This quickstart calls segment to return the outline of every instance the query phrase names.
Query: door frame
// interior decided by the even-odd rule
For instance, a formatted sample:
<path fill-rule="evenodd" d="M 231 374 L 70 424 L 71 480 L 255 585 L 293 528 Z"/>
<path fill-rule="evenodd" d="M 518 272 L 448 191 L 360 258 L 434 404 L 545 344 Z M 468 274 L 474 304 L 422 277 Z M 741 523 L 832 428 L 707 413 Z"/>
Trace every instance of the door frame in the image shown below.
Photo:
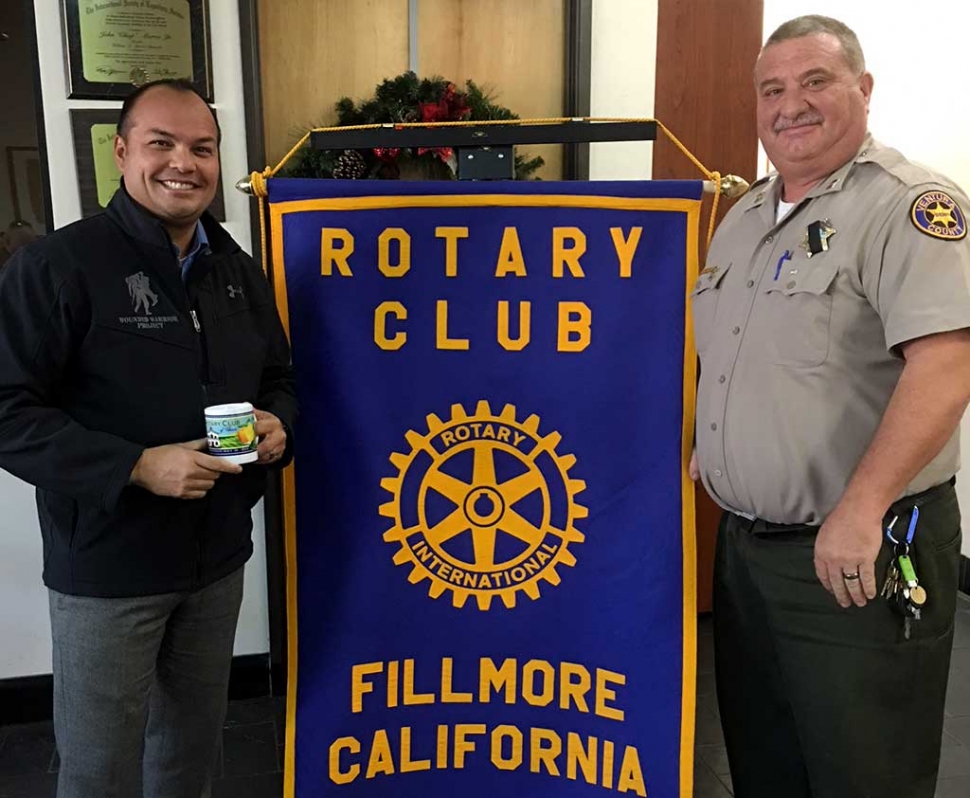
<path fill-rule="evenodd" d="M 45 234 L 52 232 L 54 228 L 50 174 L 42 88 L 40 70 L 40 62 L 35 9 L 33 0 L 21 0 L 24 10 L 25 32 L 30 41 L 31 65 L 30 76 L 34 101 L 34 112 L 37 144 L 42 176 L 42 185 L 45 219 Z"/>

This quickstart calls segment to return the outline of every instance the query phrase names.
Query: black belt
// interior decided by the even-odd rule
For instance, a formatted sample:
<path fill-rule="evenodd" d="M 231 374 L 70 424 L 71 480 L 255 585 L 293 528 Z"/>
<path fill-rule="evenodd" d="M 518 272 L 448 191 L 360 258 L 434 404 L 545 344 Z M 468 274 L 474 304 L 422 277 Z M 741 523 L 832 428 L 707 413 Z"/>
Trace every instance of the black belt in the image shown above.
<path fill-rule="evenodd" d="M 943 497 L 947 490 L 955 485 L 956 477 L 954 476 L 947 481 L 919 493 L 902 498 L 893 504 L 887 512 L 887 516 L 902 516 L 912 510 L 913 507 L 922 507 Z M 732 513 L 742 527 L 747 526 L 747 531 L 752 534 L 774 534 L 820 528 L 816 525 L 802 524 L 781 524 L 758 519 L 752 519 Z"/>

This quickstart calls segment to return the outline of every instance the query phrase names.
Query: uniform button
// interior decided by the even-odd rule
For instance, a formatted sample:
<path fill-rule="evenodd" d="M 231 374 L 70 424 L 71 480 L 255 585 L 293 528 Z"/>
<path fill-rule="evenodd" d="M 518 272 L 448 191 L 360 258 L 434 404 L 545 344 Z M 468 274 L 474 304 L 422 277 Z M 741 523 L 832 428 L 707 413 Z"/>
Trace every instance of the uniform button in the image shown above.
<path fill-rule="evenodd" d="M 719 477 L 723 476 L 721 470 L 716 470 L 712 473 L 714 473 L 714 476 Z"/>
<path fill-rule="evenodd" d="M 765 243 L 769 244 L 773 242 L 773 236 L 769 235 L 765 238 Z"/>
<path fill-rule="evenodd" d="M 794 281 L 790 281 L 786 284 L 786 288 L 790 289 L 795 287 L 796 285 L 796 281 L 792 280 Z"/>
<path fill-rule="evenodd" d="M 732 332 L 734 335 L 738 335 L 740 332 L 740 327 L 736 326 L 735 326 L 732 331 Z"/>
<path fill-rule="evenodd" d="M 868 151 L 869 150 L 863 150 L 861 153 L 861 157 L 863 157 L 867 155 Z"/>
<path fill-rule="evenodd" d="M 718 379 L 718 382 L 722 384 L 726 381 L 726 376 L 724 375 L 720 375 Z"/>
<path fill-rule="evenodd" d="M 717 429 L 717 425 L 716 423 L 712 423 L 710 426 L 712 431 L 716 431 Z"/>
<path fill-rule="evenodd" d="M 749 287 L 749 288 L 754 286 L 754 281 L 752 280 L 748 280 L 746 286 Z"/>

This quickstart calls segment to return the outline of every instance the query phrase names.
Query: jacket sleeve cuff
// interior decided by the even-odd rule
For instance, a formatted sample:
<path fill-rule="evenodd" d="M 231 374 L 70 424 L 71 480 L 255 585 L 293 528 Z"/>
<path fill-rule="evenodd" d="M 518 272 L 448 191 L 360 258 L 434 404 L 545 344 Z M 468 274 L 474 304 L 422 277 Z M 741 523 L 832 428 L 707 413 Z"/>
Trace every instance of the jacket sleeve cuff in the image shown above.
<path fill-rule="evenodd" d="M 279 460 L 275 462 L 271 465 L 272 470 L 281 470 L 287 467 L 293 461 L 293 454 L 294 442 L 292 429 L 288 423 L 281 418 L 280 420 L 286 435 L 286 445 L 283 453 Z"/>
<path fill-rule="evenodd" d="M 136 444 L 125 443 L 124 448 L 118 457 L 116 465 L 110 476 L 102 497 L 102 510 L 107 513 L 112 513 L 115 509 L 125 487 L 129 485 L 132 472 L 136 464 L 140 458 L 145 448 Z"/>

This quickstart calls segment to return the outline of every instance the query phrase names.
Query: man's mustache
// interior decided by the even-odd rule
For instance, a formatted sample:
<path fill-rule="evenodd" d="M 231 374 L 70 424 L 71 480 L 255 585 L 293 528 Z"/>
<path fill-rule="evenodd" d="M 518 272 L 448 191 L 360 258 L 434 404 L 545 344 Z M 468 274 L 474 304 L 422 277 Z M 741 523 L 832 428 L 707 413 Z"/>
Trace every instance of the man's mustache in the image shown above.
<path fill-rule="evenodd" d="M 778 132 L 793 127 L 805 125 L 818 124 L 823 122 L 823 117 L 816 112 L 806 112 L 793 119 L 783 117 L 779 117 L 776 121 L 773 127 L 774 132 Z"/>

